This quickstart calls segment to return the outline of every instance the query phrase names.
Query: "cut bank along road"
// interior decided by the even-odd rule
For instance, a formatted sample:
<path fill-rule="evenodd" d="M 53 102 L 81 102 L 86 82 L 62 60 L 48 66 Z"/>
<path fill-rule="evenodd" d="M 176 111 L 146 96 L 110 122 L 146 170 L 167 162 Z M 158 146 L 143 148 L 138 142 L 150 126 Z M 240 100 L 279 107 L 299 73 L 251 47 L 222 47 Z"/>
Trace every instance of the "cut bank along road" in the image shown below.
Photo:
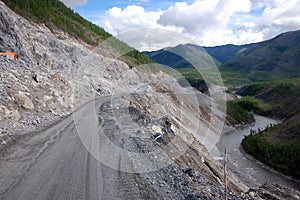
<path fill-rule="evenodd" d="M 76 123 L 74 121 L 74 116 L 71 115 L 50 128 L 35 134 L 25 136 L 10 147 L 5 152 L 1 152 L 0 163 L 0 199 L 7 200 L 16 200 L 20 199 L 24 200 L 45 199 L 147 199 L 160 199 L 160 196 L 149 186 L 145 184 L 138 174 L 127 173 L 113 169 L 101 163 L 90 154 L 83 145 L 78 135 L 75 124 L 85 123 L 87 120 L 83 118 L 89 115 L 89 107 L 95 106 L 97 110 L 106 103 L 108 99 L 96 100 L 96 104 L 92 103 L 87 104 L 74 113 L 78 116 L 82 116 L 82 119 L 76 116 Z M 124 160 L 121 154 L 116 162 L 119 162 L 120 169 L 125 161 L 128 165 L 129 160 Z M 114 124 L 113 119 L 107 122 Z M 86 126 L 87 130 L 91 128 Z M 110 125 L 106 123 L 106 126 Z"/>

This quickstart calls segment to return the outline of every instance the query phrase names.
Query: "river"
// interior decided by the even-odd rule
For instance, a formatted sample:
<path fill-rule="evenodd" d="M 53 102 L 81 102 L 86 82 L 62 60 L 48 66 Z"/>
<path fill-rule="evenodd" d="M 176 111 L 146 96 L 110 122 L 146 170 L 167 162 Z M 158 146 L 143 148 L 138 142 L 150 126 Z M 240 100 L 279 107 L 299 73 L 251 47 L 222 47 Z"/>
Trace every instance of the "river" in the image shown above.
<path fill-rule="evenodd" d="M 278 121 L 264 117 L 256 115 L 255 117 L 256 121 L 254 124 L 243 128 L 238 128 L 235 130 L 224 134 L 221 139 L 217 146 L 220 152 L 224 152 L 225 148 L 227 149 L 228 157 L 228 169 L 236 175 L 242 182 L 249 187 L 257 187 L 263 184 L 268 181 L 270 182 L 277 183 L 297 189 L 299 189 L 299 185 L 288 179 L 278 174 L 273 173 L 265 169 L 259 165 L 245 157 L 243 153 L 240 150 L 241 142 L 245 135 L 250 135 L 250 130 L 264 129 L 267 125 L 272 124 L 276 124 L 280 122 Z"/>

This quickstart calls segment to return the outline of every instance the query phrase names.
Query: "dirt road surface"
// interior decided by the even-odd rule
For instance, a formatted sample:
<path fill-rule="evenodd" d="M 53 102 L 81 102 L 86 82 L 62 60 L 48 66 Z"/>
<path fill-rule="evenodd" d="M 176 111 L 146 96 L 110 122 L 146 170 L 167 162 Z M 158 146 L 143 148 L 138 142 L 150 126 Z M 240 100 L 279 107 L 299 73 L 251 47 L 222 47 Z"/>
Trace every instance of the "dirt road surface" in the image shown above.
<path fill-rule="evenodd" d="M 140 178 L 139 174 L 127 173 L 109 167 L 103 164 L 96 159 L 87 151 L 79 137 L 77 132 L 77 128 L 75 124 L 87 122 L 85 116 L 89 116 L 90 109 L 88 107 L 95 106 L 95 103 L 90 103 L 75 112 L 76 118 L 76 123 L 74 121 L 74 115 L 69 116 L 50 128 L 40 132 L 27 135 L 21 138 L 14 144 L 1 151 L 0 164 L 0 199 L 5 200 L 12 200 L 57 199 L 140 199 L 160 199 L 160 196 Z M 131 160 L 124 161 L 121 154 L 116 161 L 121 169 L 123 163 L 127 163 Z M 107 99 L 103 99 L 96 102 L 96 111 L 104 104 Z M 115 123 L 111 119 L 109 123 Z M 93 127 L 87 127 L 88 130 Z"/>

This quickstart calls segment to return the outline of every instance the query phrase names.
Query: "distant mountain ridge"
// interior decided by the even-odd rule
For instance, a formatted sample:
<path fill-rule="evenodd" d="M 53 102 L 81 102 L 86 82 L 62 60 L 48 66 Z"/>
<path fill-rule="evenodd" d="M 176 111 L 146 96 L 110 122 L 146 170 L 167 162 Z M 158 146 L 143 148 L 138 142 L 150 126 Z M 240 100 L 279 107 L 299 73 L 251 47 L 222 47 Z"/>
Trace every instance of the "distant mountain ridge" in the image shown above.
<path fill-rule="evenodd" d="M 220 70 L 224 77 L 228 77 L 239 78 L 243 81 L 249 82 L 266 81 L 277 79 L 290 78 L 300 78 L 300 31 L 294 31 L 290 32 L 284 33 L 270 40 L 254 44 L 249 47 L 243 51 L 238 53 L 231 59 L 225 62 L 220 68 Z M 232 80 L 233 82 L 236 80 Z"/>
<path fill-rule="evenodd" d="M 185 68 L 189 68 L 193 66 L 187 61 L 183 58 L 176 54 L 168 50 L 170 48 L 166 48 L 161 50 L 150 52 L 149 51 L 143 52 L 143 53 L 152 59 L 161 64 L 169 66 L 175 69 Z"/>
<path fill-rule="evenodd" d="M 189 46 L 190 47 L 194 48 L 198 51 L 206 51 L 201 47 L 189 44 L 187 45 L 179 45 L 175 47 L 164 48 L 164 49 L 156 51 L 150 52 L 143 52 L 146 56 L 150 57 L 150 58 L 158 63 L 169 67 L 175 69 L 189 82 L 189 85 L 193 87 L 202 92 L 207 92 L 208 90 L 207 86 L 198 70 L 188 61 L 184 58 L 174 52 L 182 51 L 180 52 L 188 51 Z M 178 80 L 182 86 L 186 86 L 186 82 L 185 80 L 181 81 L 182 77 Z"/>
<path fill-rule="evenodd" d="M 227 85 L 243 85 L 251 82 L 266 81 L 275 79 L 294 78 L 300 78 L 300 30 L 290 32 L 284 33 L 270 40 L 257 43 L 242 45 L 227 45 L 212 47 L 203 47 L 192 44 L 182 45 L 187 48 L 191 46 L 202 51 L 204 50 L 215 59 L 224 80 Z M 143 52 L 148 56 L 157 62 L 161 64 L 167 65 L 173 68 L 181 70 L 192 67 L 190 63 L 170 52 L 171 47 L 153 52 Z"/>
<path fill-rule="evenodd" d="M 234 57 L 236 54 L 252 46 L 255 44 L 238 45 L 229 44 L 225 45 L 212 47 L 203 47 L 207 52 L 209 54 L 216 59 L 222 63 L 223 63 Z"/>

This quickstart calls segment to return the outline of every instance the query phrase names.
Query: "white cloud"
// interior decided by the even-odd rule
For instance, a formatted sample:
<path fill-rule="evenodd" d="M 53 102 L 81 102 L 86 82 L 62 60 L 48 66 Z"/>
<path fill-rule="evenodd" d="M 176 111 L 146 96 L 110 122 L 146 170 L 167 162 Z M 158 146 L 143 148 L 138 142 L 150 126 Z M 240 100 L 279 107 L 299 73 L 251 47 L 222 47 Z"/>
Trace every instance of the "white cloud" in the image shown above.
<path fill-rule="evenodd" d="M 247 13 L 251 11 L 251 4 L 249 0 L 228 0 L 224 1 L 220 0 L 203 0 L 201 1 L 196 1 L 192 4 L 189 5 L 185 3 L 177 3 L 173 6 L 163 13 L 158 21 L 159 24 L 164 25 L 171 25 L 183 28 L 183 33 L 196 40 L 199 44 L 204 45 L 211 45 L 229 43 L 236 43 L 235 39 L 232 35 L 233 31 L 227 27 L 230 22 L 234 16 L 234 14 L 242 12 Z"/>
<path fill-rule="evenodd" d="M 162 14 L 158 22 L 159 24 L 166 25 L 172 25 L 178 27 L 182 27 L 186 33 L 204 33 L 216 27 L 225 28 L 232 15 L 237 12 L 250 12 L 250 0 L 228 0 L 224 1 L 214 0 L 204 0 L 202 1 L 195 1 L 193 4 L 189 5 L 186 3 L 177 3 Z"/>
<path fill-rule="evenodd" d="M 61 1 L 66 5 L 69 7 L 80 6 L 85 5 L 86 4 L 88 0 L 59 0 Z"/>
<path fill-rule="evenodd" d="M 119 34 L 117 37 L 131 46 L 136 48 L 142 51 L 152 51 L 166 47 L 176 46 L 176 45 L 180 44 L 193 43 L 193 41 L 192 40 L 177 32 L 168 30 L 167 29 L 157 28 L 144 28 L 146 29 L 142 29 L 134 30 Z"/>
<path fill-rule="evenodd" d="M 299 10 L 300 0 L 294 0 L 284 1 L 280 0 L 274 1 L 274 0 L 270 2 L 272 3 L 265 3 L 266 7 L 262 15 L 257 21 L 257 27 L 264 35 L 264 39 L 268 39 L 280 33 L 288 31 L 300 29 L 300 14 Z"/>
<path fill-rule="evenodd" d="M 167 9 L 163 11 L 146 11 L 142 6 L 128 6 L 124 9 L 115 7 L 107 11 L 105 16 L 99 24 L 111 33 L 116 35 L 131 30 L 137 30 L 143 28 L 156 28 L 165 29 L 177 32 L 184 35 L 189 38 L 193 39 L 197 44 L 209 46 L 219 45 L 231 43 L 236 44 L 242 44 L 256 42 L 271 38 L 283 32 L 300 29 L 300 13 L 298 8 L 300 4 L 300 0 L 214 0 L 197 0 L 190 4 L 183 2 L 178 2 Z M 164 34 L 160 36 L 156 35 L 156 37 L 160 37 L 160 41 L 164 40 L 168 40 L 168 35 Z M 149 44 L 149 42 L 144 42 L 140 48 L 146 48 L 145 44 Z M 158 44 L 152 45 L 156 47 L 163 45 L 163 41 Z"/>
<path fill-rule="evenodd" d="M 110 9 L 106 12 L 106 16 L 101 20 L 100 25 L 102 26 L 109 32 L 116 35 L 124 32 L 137 29 L 146 28 L 156 27 L 157 25 L 156 21 L 157 21 L 162 13 L 163 12 L 146 12 L 143 7 L 134 5 L 130 6 L 127 6 L 124 10 L 120 9 L 122 8 L 114 7 Z"/>

